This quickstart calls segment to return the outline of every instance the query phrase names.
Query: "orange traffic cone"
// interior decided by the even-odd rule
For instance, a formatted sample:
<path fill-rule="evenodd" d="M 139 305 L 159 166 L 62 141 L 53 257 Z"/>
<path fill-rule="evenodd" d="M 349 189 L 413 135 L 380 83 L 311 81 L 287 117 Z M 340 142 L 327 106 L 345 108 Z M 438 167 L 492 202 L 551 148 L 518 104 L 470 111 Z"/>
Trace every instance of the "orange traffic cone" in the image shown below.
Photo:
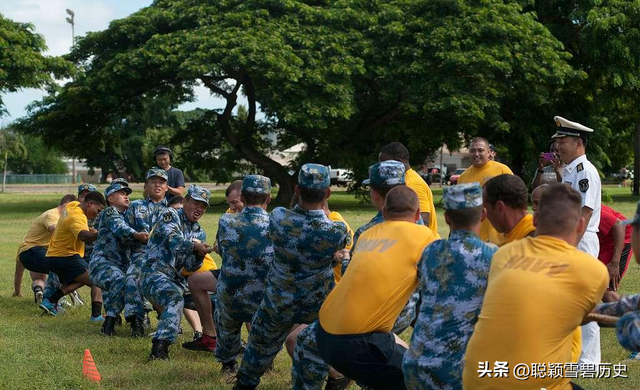
<path fill-rule="evenodd" d="M 83 366 L 83 376 L 91 381 L 96 382 L 100 382 L 101 377 L 97 369 L 89 349 L 86 349 L 84 353 Z"/>

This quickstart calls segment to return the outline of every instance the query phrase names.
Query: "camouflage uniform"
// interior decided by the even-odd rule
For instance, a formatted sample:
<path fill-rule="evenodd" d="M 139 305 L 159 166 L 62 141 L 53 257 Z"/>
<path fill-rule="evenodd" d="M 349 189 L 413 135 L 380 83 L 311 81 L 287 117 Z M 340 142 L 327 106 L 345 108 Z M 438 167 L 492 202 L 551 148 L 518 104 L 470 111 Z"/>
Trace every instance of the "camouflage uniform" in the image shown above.
<path fill-rule="evenodd" d="M 89 275 L 93 284 L 101 288 L 107 294 L 103 294 L 105 311 L 107 316 L 118 317 L 124 308 L 125 275 L 129 262 L 129 245 L 135 240 L 133 236 L 136 232 L 124 221 L 124 212 L 120 212 L 117 208 L 110 206 L 103 210 L 98 218 L 99 222 L 98 238 L 95 242 L 94 249 L 90 258 L 89 267 Z M 118 191 L 125 190 L 127 194 L 131 194 L 131 189 L 121 183 L 111 184 L 105 192 L 106 197 Z"/>
<path fill-rule="evenodd" d="M 275 254 L 272 266 L 267 279 L 267 286 L 264 297 L 253 320 L 248 342 L 237 377 L 239 384 L 246 386 L 257 386 L 262 376 L 280 350 L 289 332 L 294 324 L 307 324 L 316 320 L 322 303 L 334 285 L 332 266 L 332 255 L 350 243 L 350 236 L 344 223 L 330 221 L 323 210 L 307 210 L 297 205 L 291 211 L 280 207 L 273 210 L 270 218 L 269 233 L 273 242 Z M 329 173 L 326 167 L 316 164 L 306 164 L 300 169 L 299 186 L 311 189 L 322 190 L 329 188 Z"/>
<path fill-rule="evenodd" d="M 363 182 L 363 185 L 384 186 L 388 186 L 405 185 L 405 166 L 400 162 L 392 160 L 386 161 L 377 163 L 369 167 L 369 178 Z M 398 317 L 391 331 L 396 334 L 401 334 L 412 324 L 416 317 L 416 307 L 421 298 L 417 289 L 412 295 Z M 342 266 L 342 275 L 346 272 L 347 268 L 360 235 L 370 228 L 385 221 L 380 210 L 372 220 L 358 229 L 354 235 L 353 244 L 350 258 L 343 261 Z M 420 225 L 424 225 L 421 217 L 416 223 Z"/>
<path fill-rule="evenodd" d="M 125 282 L 126 286 L 125 291 L 125 310 L 127 317 L 135 315 L 140 318 L 144 317 L 144 302 L 140 287 L 141 270 L 144 260 L 144 256 L 147 246 L 140 242 L 136 241 L 131 244 L 131 260 L 126 272 Z M 130 226 L 137 232 L 146 232 L 150 234 L 159 217 L 167 210 L 167 201 L 165 197 L 159 202 L 155 203 L 149 198 L 133 201 L 125 214 L 125 219 Z M 158 168 L 152 168 L 147 173 L 146 180 L 156 176 L 167 180 L 167 176 L 166 171 Z"/>
<path fill-rule="evenodd" d="M 233 361 L 242 352 L 241 337 L 241 327 L 244 322 L 250 322 L 257 311 L 265 292 L 267 275 L 272 263 L 274 253 L 273 244 L 269 236 L 269 213 L 260 207 L 246 205 L 240 213 L 225 213 L 219 221 L 217 241 L 222 259 L 222 264 L 217 286 L 217 303 L 214 314 L 217 332 L 216 358 L 223 363 Z M 242 192 L 270 194 L 271 187 L 269 178 L 256 175 L 249 175 L 243 179 Z"/>
<path fill-rule="evenodd" d="M 483 242 L 474 232 L 462 230 L 452 230 L 448 239 L 433 242 L 424 250 L 419 266 L 420 283 L 419 287 L 422 297 L 418 318 L 412 336 L 409 350 L 404 355 L 403 370 L 406 386 L 410 389 L 441 389 L 445 390 L 462 389 L 462 371 L 463 355 L 481 309 L 489 271 L 491 258 L 498 247 Z M 478 183 L 473 183 L 444 188 L 443 200 L 445 210 L 457 210 L 482 206 L 482 190 Z"/>
<path fill-rule="evenodd" d="M 181 273 L 182 267 L 189 272 L 193 272 L 199 269 L 203 261 L 203 257 L 196 256 L 193 250 L 194 242 L 204 242 L 207 235 L 197 222 L 190 223 L 184 214 L 183 209 L 178 210 L 168 208 L 153 229 L 144 256 L 144 261 L 142 269 L 141 288 L 144 297 L 162 309 L 154 340 L 164 340 L 172 344 L 177 339 L 184 303 L 183 294 L 185 286 L 185 280 Z M 195 200 L 207 203 L 210 197 L 209 191 L 193 184 L 189 189 L 187 195 Z"/>

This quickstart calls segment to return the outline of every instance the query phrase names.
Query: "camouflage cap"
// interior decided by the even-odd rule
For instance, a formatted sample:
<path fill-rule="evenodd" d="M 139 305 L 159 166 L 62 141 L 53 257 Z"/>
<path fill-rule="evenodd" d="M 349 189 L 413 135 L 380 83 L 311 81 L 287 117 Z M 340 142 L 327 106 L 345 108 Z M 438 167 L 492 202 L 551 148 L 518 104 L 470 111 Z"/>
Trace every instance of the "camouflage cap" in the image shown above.
<path fill-rule="evenodd" d="M 481 207 L 483 204 L 482 188 L 478 182 L 474 182 L 472 183 L 460 184 L 452 186 L 443 187 L 443 208 L 446 210 L 458 210 Z"/>
<path fill-rule="evenodd" d="M 369 179 L 364 180 L 362 184 L 366 186 L 368 185 L 377 186 L 393 186 L 405 184 L 405 167 L 403 163 L 395 160 L 389 160 L 385 161 L 379 162 L 369 167 Z"/>
<path fill-rule="evenodd" d="M 166 181 L 168 181 L 168 176 L 167 172 L 163 169 L 156 167 L 152 167 L 152 168 L 148 170 L 146 176 L 145 180 L 147 180 L 153 177 L 158 177 L 165 180 Z"/>
<path fill-rule="evenodd" d="M 187 191 L 187 196 L 195 200 L 200 201 L 205 203 L 209 206 L 210 195 L 210 191 L 205 188 L 200 186 L 196 184 L 192 184 Z"/>
<path fill-rule="evenodd" d="M 85 183 L 78 186 L 78 194 L 81 194 L 83 191 L 96 192 L 98 191 L 96 187 L 94 185 L 86 183 Z"/>
<path fill-rule="evenodd" d="M 130 186 L 129 185 L 128 181 L 124 178 L 116 178 L 112 180 L 110 184 L 120 183 L 126 186 Z"/>
<path fill-rule="evenodd" d="M 298 178 L 298 183 L 300 187 L 313 190 L 323 190 L 330 187 L 330 176 L 328 167 L 320 164 L 308 163 L 301 167 Z"/>
<path fill-rule="evenodd" d="M 245 192 L 259 194 L 271 194 L 271 180 L 265 176 L 257 175 L 248 175 L 243 178 L 242 184 L 242 192 Z"/>
<path fill-rule="evenodd" d="M 640 200 L 637 205 L 637 208 L 635 216 L 632 218 L 622 222 L 622 225 L 626 225 L 631 224 L 637 227 L 640 227 Z"/>
<path fill-rule="evenodd" d="M 105 190 L 104 194 L 105 198 L 118 191 L 123 191 L 128 195 L 132 193 L 132 189 L 128 187 L 128 183 L 116 182 L 112 182 Z"/>

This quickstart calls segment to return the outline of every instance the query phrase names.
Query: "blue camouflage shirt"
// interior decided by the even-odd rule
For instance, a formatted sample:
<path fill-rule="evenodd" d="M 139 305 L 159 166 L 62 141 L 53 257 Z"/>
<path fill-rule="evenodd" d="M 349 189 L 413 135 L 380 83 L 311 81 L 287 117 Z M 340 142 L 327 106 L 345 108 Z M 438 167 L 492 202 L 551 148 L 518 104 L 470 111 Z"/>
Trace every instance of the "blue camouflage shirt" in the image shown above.
<path fill-rule="evenodd" d="M 150 233 L 158 218 L 167 208 L 167 200 L 163 198 L 160 202 L 155 203 L 149 198 L 136 200 L 131 203 L 125 214 L 125 219 L 129 225 L 136 231 Z M 138 241 L 131 244 L 131 253 L 132 261 L 137 262 L 142 261 L 142 255 L 146 249 L 145 244 Z"/>
<path fill-rule="evenodd" d="M 462 389 L 463 356 L 481 309 L 484 295 L 486 289 L 491 259 L 498 247 L 483 242 L 473 231 L 453 230 L 447 240 L 439 240 L 430 244 L 423 253 L 418 269 L 420 277 L 419 287 L 422 297 L 421 305 L 409 348 L 404 357 L 403 366 L 407 388 Z M 411 383 L 418 380 L 423 386 Z"/>
<path fill-rule="evenodd" d="M 197 257 L 193 251 L 193 244 L 195 240 L 202 242 L 206 241 L 206 233 L 197 222 L 193 223 L 189 222 L 184 214 L 182 209 L 178 210 L 169 207 L 162 215 L 152 230 L 143 259 L 144 259 L 142 271 L 146 273 L 159 272 L 165 274 L 176 283 L 183 284 L 184 278 L 180 273 L 183 267 L 189 272 L 194 272 L 202 266 L 203 257 Z"/>
<path fill-rule="evenodd" d="M 616 326 L 616 333 L 618 340 L 623 347 L 631 351 L 640 352 L 640 306 L 640 294 L 623 296 L 618 302 L 603 303 L 598 305 L 594 310 L 595 313 L 608 315 L 612 316 L 621 317 Z"/>
<path fill-rule="evenodd" d="M 90 259 L 90 264 L 99 261 L 107 261 L 115 265 L 124 270 L 128 267 L 129 261 L 129 246 L 136 241 L 132 236 L 137 232 L 128 225 L 124 218 L 124 213 L 112 206 L 104 209 L 96 220 L 98 220 L 98 237 L 94 244 Z"/>
<path fill-rule="evenodd" d="M 270 217 L 269 234 L 273 242 L 275 255 L 269 275 L 265 297 L 266 304 L 287 309 L 293 308 L 294 312 L 280 314 L 286 316 L 286 322 L 309 323 L 316 319 L 321 305 L 333 286 L 334 281 L 332 268 L 333 254 L 350 243 L 350 235 L 344 223 L 331 221 L 322 210 L 307 210 L 297 205 L 290 210 L 280 207 L 273 210 Z"/>
<path fill-rule="evenodd" d="M 234 317 L 239 320 L 249 322 L 259 306 L 263 298 L 266 285 L 266 279 L 273 260 L 274 252 L 273 244 L 269 235 L 269 213 L 260 207 L 247 206 L 239 213 L 226 213 L 220 218 L 217 236 L 217 240 L 222 260 L 222 264 L 217 287 L 218 301 L 224 305 L 226 309 L 233 311 Z"/>

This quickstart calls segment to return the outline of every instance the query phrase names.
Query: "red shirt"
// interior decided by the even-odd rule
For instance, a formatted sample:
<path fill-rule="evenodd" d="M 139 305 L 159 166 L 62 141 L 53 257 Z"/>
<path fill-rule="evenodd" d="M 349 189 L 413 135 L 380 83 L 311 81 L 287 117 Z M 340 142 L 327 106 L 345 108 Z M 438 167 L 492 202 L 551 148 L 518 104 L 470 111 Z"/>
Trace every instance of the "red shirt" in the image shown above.
<path fill-rule="evenodd" d="M 612 260 L 614 249 L 614 241 L 612 228 L 618 220 L 623 221 L 627 219 L 624 215 L 603 204 L 601 206 L 601 215 L 598 236 L 600 244 L 600 250 L 598 258 L 605 264 L 607 264 Z M 631 244 L 632 225 L 628 225 L 626 226 L 624 244 Z"/>

